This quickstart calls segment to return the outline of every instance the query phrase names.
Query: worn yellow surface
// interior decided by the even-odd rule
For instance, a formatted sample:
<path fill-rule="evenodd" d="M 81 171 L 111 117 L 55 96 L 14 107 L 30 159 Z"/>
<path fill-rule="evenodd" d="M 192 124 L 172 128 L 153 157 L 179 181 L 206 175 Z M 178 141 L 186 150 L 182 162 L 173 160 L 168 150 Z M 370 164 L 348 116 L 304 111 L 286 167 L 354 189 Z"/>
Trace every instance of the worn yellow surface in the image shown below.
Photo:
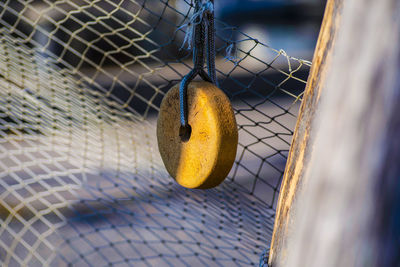
<path fill-rule="evenodd" d="M 203 189 L 215 187 L 221 183 L 227 176 L 233 164 L 236 155 L 238 140 L 238 135 L 237 126 L 233 111 L 229 100 L 225 94 L 213 84 L 206 82 L 191 82 L 188 87 L 187 95 L 188 97 L 188 122 L 191 127 L 191 133 L 188 140 L 183 140 L 180 135 L 179 88 L 179 84 L 170 89 L 164 98 L 162 102 L 157 123 L 157 133 L 158 145 L 162 159 L 169 174 L 182 186 L 189 188 L 199 188 Z"/>

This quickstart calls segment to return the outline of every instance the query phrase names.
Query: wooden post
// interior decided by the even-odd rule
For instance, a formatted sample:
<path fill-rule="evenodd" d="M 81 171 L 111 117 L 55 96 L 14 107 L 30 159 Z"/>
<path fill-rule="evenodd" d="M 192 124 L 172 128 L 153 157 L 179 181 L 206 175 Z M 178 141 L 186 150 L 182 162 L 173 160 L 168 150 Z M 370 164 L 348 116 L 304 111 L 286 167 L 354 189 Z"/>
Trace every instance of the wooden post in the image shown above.
<path fill-rule="evenodd" d="M 311 130 L 311 126 L 315 119 L 316 110 L 319 102 L 321 92 L 326 78 L 326 74 L 332 58 L 332 47 L 334 46 L 341 16 L 342 4 L 343 0 L 328 0 L 325 8 L 325 12 L 318 40 L 314 54 L 313 61 L 298 118 L 291 147 L 288 158 L 279 196 L 278 205 L 270 251 L 269 259 L 269 263 L 272 267 L 279 256 L 286 255 L 286 238 L 289 234 L 290 221 L 293 215 L 292 205 L 294 201 L 303 180 L 305 166 L 309 160 L 311 146 L 308 145 L 312 135 Z"/>
<path fill-rule="evenodd" d="M 325 266 L 400 266 L 400 114 L 400 3 L 396 0 L 369 1 L 361 0 L 328 0 L 326 11 L 308 83 L 286 169 L 280 196 L 269 261 L 270 266 Z"/>

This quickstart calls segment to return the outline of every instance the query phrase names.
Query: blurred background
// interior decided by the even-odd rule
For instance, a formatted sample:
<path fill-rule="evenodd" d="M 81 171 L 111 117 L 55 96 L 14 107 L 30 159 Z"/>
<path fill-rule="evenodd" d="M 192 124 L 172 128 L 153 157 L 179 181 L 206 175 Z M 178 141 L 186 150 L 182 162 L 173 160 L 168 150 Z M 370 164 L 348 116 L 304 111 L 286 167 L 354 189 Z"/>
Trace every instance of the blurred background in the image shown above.
<path fill-rule="evenodd" d="M 240 27 L 242 31 L 264 43 L 276 49 L 284 49 L 289 55 L 311 61 L 313 52 L 318 35 L 326 0 L 216 0 L 216 16 L 220 19 L 232 25 Z M 259 51 L 260 55 L 264 51 Z"/>
<path fill-rule="evenodd" d="M 53 253 L 65 263 L 101 262 L 95 266 L 108 266 L 123 259 L 121 251 L 129 255 L 124 259 L 144 264 L 154 261 L 150 266 L 167 266 L 164 252 L 177 263 L 168 266 L 247 266 L 255 264 L 271 239 L 277 200 L 302 94 L 309 72 L 325 4 L 323 0 L 283 0 L 277 1 L 215 0 L 217 57 L 216 63 L 219 86 L 231 99 L 239 130 L 239 142 L 236 161 L 226 181 L 216 188 L 206 191 L 190 190 L 180 187 L 167 175 L 159 157 L 154 129 L 159 105 L 166 92 L 193 68 L 191 51 L 181 47 L 188 27 L 183 27 L 193 13 L 193 0 L 0 0 L 0 102 L 0 136 L 1 163 L 0 170 L 0 207 L 4 206 L 1 219 L 16 223 L 7 223 L 2 228 L 11 231 L 11 235 L 0 233 L 0 259 L 29 262 L 29 258 L 9 245 L 22 246 L 19 230 L 32 231 L 31 220 L 45 221 L 52 228 L 42 236 L 42 229 L 23 240 L 29 243 L 46 241 L 52 233 L 61 234 L 42 251 L 27 245 L 27 251 L 45 262 L 51 262 L 47 254 Z M 65 210 L 59 211 L 52 202 L 36 209 L 26 218 L 13 216 L 25 202 L 52 196 L 55 189 L 70 194 L 56 199 Z M 60 216 L 49 222 L 39 216 L 42 209 Z M 45 184 L 44 197 L 36 193 L 39 182 Z M 59 172 L 69 175 L 57 187 Z M 233 48 L 234 59 L 227 60 L 229 46 Z M 44 152 L 43 160 L 30 150 Z M 14 138 L 33 141 L 30 143 L 14 142 Z M 30 165 L 33 172 L 20 172 Z M 25 192 L 25 188 L 32 189 L 32 197 Z M 98 240 L 107 240 L 106 244 L 99 245 Z M 125 234 L 114 233 L 123 229 Z"/>
<path fill-rule="evenodd" d="M 59 62 L 68 62 L 74 67 L 89 69 L 97 66 L 108 67 L 118 64 L 132 63 L 132 56 L 140 56 L 140 61 L 147 62 L 154 60 L 153 56 L 165 61 L 185 58 L 189 61 L 188 52 L 179 46 L 183 42 L 185 27 L 177 31 L 170 25 L 184 25 L 193 10 L 191 0 L 142 0 L 136 1 L 122 0 L 106 0 L 94 1 L 78 0 L 58 1 L 34 0 L 27 4 L 17 1 L 0 1 L 15 10 L 15 14 L 4 9 L 1 15 L 3 20 L 7 22 L 18 30 L 32 38 L 32 44 L 44 47 L 44 52 L 60 57 Z M 230 43 L 236 43 L 235 48 L 244 51 L 251 51 L 254 57 L 265 60 L 271 55 L 271 51 L 268 47 L 258 46 L 253 49 L 254 44 L 250 42 L 240 42 L 249 36 L 277 50 L 281 49 L 291 56 L 311 61 L 319 30 L 326 0 L 215 0 L 215 10 L 216 18 L 225 24 L 217 24 L 217 31 L 222 40 L 217 38 L 217 46 L 220 52 L 219 56 L 224 57 L 226 46 Z M 32 24 L 22 20 L 18 22 L 18 15 L 28 17 Z M 79 52 L 65 51 L 63 43 Z M 108 51 L 112 51 L 113 61 L 106 55 Z M 49 31 L 55 39 L 49 40 L 48 35 Z M 129 44 L 128 40 L 134 40 L 136 45 Z M 41 30 L 33 30 L 37 25 Z M 116 47 L 120 47 L 120 51 L 114 51 Z M 130 28 L 137 29 L 136 34 Z M 123 39 L 119 35 L 123 35 L 128 39 Z M 85 60 L 80 59 L 83 53 Z M 46 16 L 41 16 L 43 10 Z M 100 51 L 94 47 L 101 47 Z M 246 35 L 239 33 L 243 31 Z M 85 25 L 91 27 L 81 27 Z"/>
<path fill-rule="evenodd" d="M 187 0 L 62 0 L 58 1 L 34 0 L 28 3 L 24 1 L 0 1 L 1 27 L 11 32 L 42 57 L 54 59 L 58 67 L 71 70 L 78 82 L 89 88 L 100 92 L 143 120 L 149 119 L 154 123 L 163 95 L 175 84 L 180 82 L 183 76 L 189 72 L 192 66 L 192 52 L 181 45 L 189 28 L 185 27 L 193 12 L 193 0 Z M 285 165 L 302 93 L 306 83 L 325 5 L 325 0 L 215 0 L 217 58 L 216 62 L 219 85 L 232 101 L 240 131 L 240 143 L 236 168 L 231 176 L 253 193 L 257 189 L 272 207 L 276 206 L 278 192 Z M 264 187 L 256 184 L 259 177 L 271 180 Z M 229 46 L 233 48 L 234 60 L 227 60 Z M 32 92 L 32 88 L 26 88 L 26 92 Z M 264 194 L 267 187 L 270 193 Z"/>
<path fill-rule="evenodd" d="M 43 0 L 34 0 L 27 3 L 20 1 L 0 1 L 0 14 L 4 27 L 12 27 L 16 33 L 27 36 L 26 41 L 29 45 L 39 47 L 45 56 L 56 58 L 60 65 L 74 69 L 74 72 L 91 78 L 90 85 L 96 84 L 109 94 L 115 100 L 130 107 L 141 115 L 156 114 L 164 93 L 191 69 L 191 51 L 181 48 L 187 28 L 183 27 L 193 12 L 193 0 L 100 0 L 96 1 L 76 0 L 51 1 Z M 276 85 L 287 77 L 276 72 L 267 72 L 273 63 L 275 69 L 285 69 L 287 64 L 285 59 L 276 55 L 278 51 L 296 58 L 311 61 L 323 14 L 326 0 L 215 0 L 215 7 L 217 35 L 216 39 L 218 78 L 223 89 L 227 91 L 239 86 L 267 92 L 264 81 L 259 81 L 258 75 Z M 285 90 L 297 95 L 304 89 L 304 83 L 296 84 L 296 80 L 288 80 Z M 233 45 L 236 62 L 229 62 L 225 59 L 229 45 Z M 309 68 L 301 68 L 295 73 L 298 79 L 307 80 Z M 228 92 L 234 102 L 237 92 Z M 141 76 L 145 76 L 149 83 L 141 81 Z M 156 69 L 163 69 L 157 75 L 153 75 Z M 251 60 L 240 61 L 247 56 L 251 56 Z M 254 96 L 241 94 L 241 98 Z M 139 100 L 134 94 L 145 97 Z M 256 72 L 257 80 L 253 81 Z"/>

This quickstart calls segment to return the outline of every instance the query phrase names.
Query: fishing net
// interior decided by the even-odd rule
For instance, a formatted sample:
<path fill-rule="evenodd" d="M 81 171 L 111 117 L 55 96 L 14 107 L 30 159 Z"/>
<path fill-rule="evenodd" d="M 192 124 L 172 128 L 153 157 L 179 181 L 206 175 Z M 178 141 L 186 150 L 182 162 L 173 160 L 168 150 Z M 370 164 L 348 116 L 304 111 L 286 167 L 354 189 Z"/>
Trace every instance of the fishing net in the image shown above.
<path fill-rule="evenodd" d="M 221 21 L 216 20 L 217 74 L 219 85 L 232 101 L 239 129 L 239 143 L 236 161 L 226 181 L 216 188 L 208 190 L 191 190 L 180 187 L 168 175 L 159 156 L 155 135 L 155 123 L 161 99 L 169 88 L 180 81 L 191 68 L 191 52 L 181 48 L 186 30 L 183 26 L 193 12 L 192 1 L 142 0 L 76 0 L 50 1 L 2 0 L 0 5 L 0 262 L 5 266 L 115 266 L 244 266 L 257 264 L 263 252 L 267 253 L 272 232 L 278 193 L 304 85 L 310 66 L 309 62 L 290 57 L 284 51 L 273 49 Z"/>

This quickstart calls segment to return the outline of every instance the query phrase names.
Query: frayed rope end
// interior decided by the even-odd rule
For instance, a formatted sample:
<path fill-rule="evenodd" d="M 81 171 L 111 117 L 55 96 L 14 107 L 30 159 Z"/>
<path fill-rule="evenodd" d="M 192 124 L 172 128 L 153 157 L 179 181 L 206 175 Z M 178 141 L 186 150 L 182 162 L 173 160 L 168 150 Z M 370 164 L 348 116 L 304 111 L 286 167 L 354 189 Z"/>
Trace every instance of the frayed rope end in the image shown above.
<path fill-rule="evenodd" d="M 239 60 L 238 56 L 237 55 L 237 51 L 234 43 L 232 43 L 226 47 L 226 54 L 224 58 L 225 58 L 227 63 L 227 61 L 231 61 L 235 64 L 237 64 Z"/>
<path fill-rule="evenodd" d="M 202 4 L 201 8 L 190 17 L 189 22 L 184 24 L 176 30 L 180 30 L 186 27 L 186 31 L 184 39 L 182 44 L 180 48 L 180 50 L 184 49 L 187 43 L 187 50 L 191 50 L 193 46 L 193 41 L 195 26 L 201 23 L 202 23 L 203 19 L 208 20 L 206 19 L 208 18 L 203 15 L 207 13 L 212 13 L 214 10 L 214 6 L 212 2 L 208 0 L 206 2 L 202 2 Z M 206 26 L 208 25 L 208 21 L 206 21 Z"/>
<path fill-rule="evenodd" d="M 268 267 L 268 263 L 269 253 L 270 249 L 269 248 L 265 248 L 260 256 L 259 265 L 259 267 Z"/>

